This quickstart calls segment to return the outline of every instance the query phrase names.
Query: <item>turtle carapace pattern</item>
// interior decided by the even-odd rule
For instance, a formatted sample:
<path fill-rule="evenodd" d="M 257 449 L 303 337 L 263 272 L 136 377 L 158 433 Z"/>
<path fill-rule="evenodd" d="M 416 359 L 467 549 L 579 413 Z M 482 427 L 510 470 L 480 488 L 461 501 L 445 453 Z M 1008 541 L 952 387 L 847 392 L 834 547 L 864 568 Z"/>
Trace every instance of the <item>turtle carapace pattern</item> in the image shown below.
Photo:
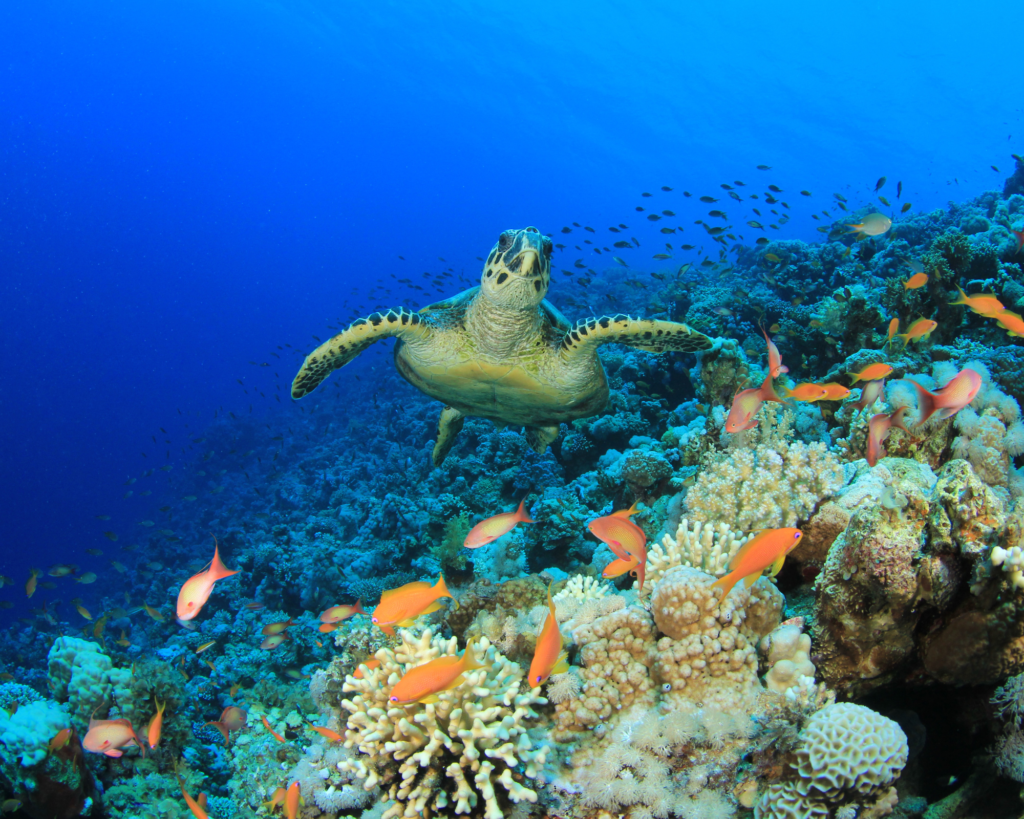
<path fill-rule="evenodd" d="M 619 315 L 583 319 L 573 325 L 545 298 L 550 282 L 552 241 L 533 227 L 503 231 L 485 261 L 480 285 L 415 312 L 400 307 L 360 318 L 308 355 L 292 384 L 291 396 L 298 400 L 313 391 L 331 372 L 345 365 L 376 341 L 394 335 L 398 340 L 394 352 L 396 368 L 409 382 L 443 404 L 432 461 L 439 466 L 450 451 L 466 415 L 488 418 L 497 424 L 523 425 L 529 444 L 540 453 L 558 436 L 559 424 L 599 413 L 610 395 L 606 374 L 597 352 L 601 344 L 616 343 L 656 353 L 668 351 L 696 352 L 711 347 L 712 339 L 682 323 Z"/>

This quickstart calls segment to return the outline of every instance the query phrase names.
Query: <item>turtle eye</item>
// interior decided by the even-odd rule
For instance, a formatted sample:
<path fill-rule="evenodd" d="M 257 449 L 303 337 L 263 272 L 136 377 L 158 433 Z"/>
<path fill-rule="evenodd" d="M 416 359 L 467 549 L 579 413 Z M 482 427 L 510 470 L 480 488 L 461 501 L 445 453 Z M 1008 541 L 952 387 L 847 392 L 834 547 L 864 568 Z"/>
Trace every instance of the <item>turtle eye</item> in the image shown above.
<path fill-rule="evenodd" d="M 511 236 L 506 232 L 500 235 L 498 243 L 498 247 L 500 251 L 508 250 L 512 243 Z"/>

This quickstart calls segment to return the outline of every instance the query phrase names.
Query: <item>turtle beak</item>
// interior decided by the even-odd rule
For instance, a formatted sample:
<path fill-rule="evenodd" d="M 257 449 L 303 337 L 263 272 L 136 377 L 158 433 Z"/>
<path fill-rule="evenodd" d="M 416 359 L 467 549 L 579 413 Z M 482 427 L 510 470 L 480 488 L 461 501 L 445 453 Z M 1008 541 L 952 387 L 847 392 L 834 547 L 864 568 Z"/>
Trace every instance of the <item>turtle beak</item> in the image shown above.
<path fill-rule="evenodd" d="M 543 237 L 539 233 L 529 232 L 523 232 L 520 236 L 520 246 L 515 256 L 507 265 L 510 271 L 524 277 L 537 277 L 541 275 L 543 270 L 541 259 Z"/>

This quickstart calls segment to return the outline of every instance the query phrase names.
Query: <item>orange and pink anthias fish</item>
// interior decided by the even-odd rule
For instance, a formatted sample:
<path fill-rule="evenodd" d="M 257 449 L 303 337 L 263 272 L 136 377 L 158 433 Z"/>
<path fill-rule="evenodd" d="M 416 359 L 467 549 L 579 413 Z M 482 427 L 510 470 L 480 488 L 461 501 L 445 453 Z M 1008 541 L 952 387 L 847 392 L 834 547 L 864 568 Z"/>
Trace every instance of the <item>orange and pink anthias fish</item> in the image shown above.
<path fill-rule="evenodd" d="M 729 562 L 729 573 L 715 581 L 711 586 L 723 589 L 722 600 L 741 579 L 745 584 L 749 589 L 770 567 L 770 575 L 774 577 L 782 568 L 786 555 L 797 546 L 804 534 L 799 530 L 794 528 L 779 528 L 762 531 L 741 547 Z"/>
<path fill-rule="evenodd" d="M 219 551 L 215 540 L 215 553 L 211 562 L 207 568 L 188 579 L 181 588 L 177 600 L 177 617 L 179 621 L 189 621 L 196 617 L 209 598 L 217 581 L 231 576 L 239 572 L 229 569 L 224 565 L 219 556 Z"/>
<path fill-rule="evenodd" d="M 465 538 L 464 544 L 466 548 L 475 549 L 490 543 L 508 533 L 519 523 L 536 523 L 525 512 L 523 500 L 516 511 L 495 515 L 484 520 L 474 526 Z"/>

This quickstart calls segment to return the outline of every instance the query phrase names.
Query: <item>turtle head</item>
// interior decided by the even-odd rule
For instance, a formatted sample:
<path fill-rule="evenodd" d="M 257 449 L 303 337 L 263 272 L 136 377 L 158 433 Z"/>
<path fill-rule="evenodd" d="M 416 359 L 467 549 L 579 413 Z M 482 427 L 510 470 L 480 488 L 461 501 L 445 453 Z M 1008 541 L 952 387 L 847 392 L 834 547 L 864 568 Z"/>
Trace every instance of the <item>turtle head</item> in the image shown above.
<path fill-rule="evenodd" d="M 553 243 L 533 226 L 517 230 L 506 230 L 500 234 L 486 261 L 481 279 L 481 293 L 492 302 L 506 308 L 521 309 L 536 307 L 546 295 L 550 280 L 550 263 Z"/>

